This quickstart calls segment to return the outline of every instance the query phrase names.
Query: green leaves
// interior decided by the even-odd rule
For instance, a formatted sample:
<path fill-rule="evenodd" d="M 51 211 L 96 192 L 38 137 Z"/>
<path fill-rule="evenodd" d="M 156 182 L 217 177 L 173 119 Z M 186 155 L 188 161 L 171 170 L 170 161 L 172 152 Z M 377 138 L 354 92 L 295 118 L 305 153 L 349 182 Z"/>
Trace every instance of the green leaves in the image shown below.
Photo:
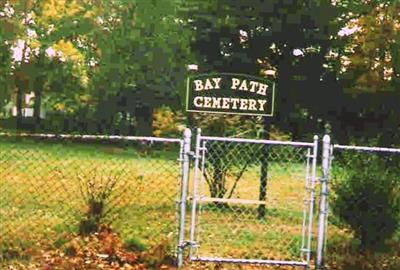
<path fill-rule="evenodd" d="M 334 212 L 354 231 L 355 235 L 361 242 L 360 249 L 375 250 L 383 247 L 385 240 L 390 238 L 398 228 L 400 222 L 399 218 L 400 212 L 400 195 L 394 191 L 398 190 L 400 186 L 398 180 L 398 166 L 387 161 L 387 157 L 378 156 L 378 154 L 364 153 L 345 153 L 343 161 L 345 162 L 343 172 L 336 175 L 334 173 L 334 178 L 341 181 L 334 181 L 335 200 L 334 201 Z"/>
<path fill-rule="evenodd" d="M 177 94 L 176 84 L 180 83 L 185 69 L 185 59 L 188 53 L 188 33 L 174 13 L 176 7 L 169 1 L 137 1 L 133 3 L 120 2 L 120 7 L 115 15 L 118 22 L 105 39 L 101 39 L 99 43 L 102 56 L 100 60 L 100 72 L 95 76 L 103 76 L 99 80 L 119 79 L 116 84 L 109 83 L 111 93 L 117 93 L 123 88 L 131 88 L 135 86 L 139 86 L 144 89 L 138 91 L 152 91 L 158 99 Z"/>

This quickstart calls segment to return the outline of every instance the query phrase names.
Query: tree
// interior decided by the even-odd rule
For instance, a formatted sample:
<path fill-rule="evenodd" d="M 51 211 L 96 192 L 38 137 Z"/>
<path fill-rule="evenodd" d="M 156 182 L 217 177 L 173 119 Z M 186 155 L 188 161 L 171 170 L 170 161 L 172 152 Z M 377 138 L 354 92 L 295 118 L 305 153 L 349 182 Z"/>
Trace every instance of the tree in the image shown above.
<path fill-rule="evenodd" d="M 48 87 L 54 84 L 49 78 L 55 79 L 55 75 L 60 73 L 53 71 L 60 70 L 58 67 L 65 66 L 72 67 L 69 69 L 60 69 L 71 73 L 71 76 L 79 77 L 79 84 L 72 87 L 79 90 L 87 84 L 86 69 L 82 54 L 76 49 L 71 40 L 77 42 L 80 34 L 76 29 L 83 29 L 82 24 L 77 26 L 77 21 L 80 16 L 85 18 L 84 11 L 77 1 L 68 2 L 62 1 L 45 1 L 26 0 L 22 1 L 6 1 L 3 8 L 10 10 L 9 15 L 2 26 L 7 33 L 6 39 L 8 44 L 12 44 L 12 49 L 14 52 L 13 58 L 9 59 L 12 67 L 12 73 L 17 91 L 17 100 L 18 122 L 20 125 L 22 119 L 21 115 L 22 101 L 24 92 L 33 91 L 35 95 L 34 106 L 34 117 L 39 125 L 43 96 L 46 89 L 50 93 L 52 89 Z M 19 23 L 23 20 L 23 24 Z"/>
<path fill-rule="evenodd" d="M 333 94 L 323 91 L 324 75 L 329 69 L 324 67 L 328 62 L 327 55 L 331 50 L 334 34 L 338 32 L 339 25 L 335 20 L 338 13 L 335 7 L 331 5 L 330 1 L 308 1 L 304 0 L 278 1 L 195 1 L 188 1 L 185 11 L 192 22 L 192 26 L 196 33 L 196 38 L 191 46 L 197 52 L 199 65 L 205 72 L 209 71 L 242 72 L 264 76 L 266 68 L 276 72 L 277 92 L 275 118 L 264 120 L 264 138 L 269 138 L 269 126 L 273 123 L 283 130 L 292 132 L 294 138 L 298 137 L 300 133 L 296 125 L 290 124 L 302 121 L 312 123 L 311 130 L 315 131 L 319 129 L 319 123 L 327 113 L 323 111 L 330 102 L 322 97 Z M 265 200 L 267 183 L 268 165 L 267 158 L 261 159 L 260 200 Z M 261 206 L 258 213 L 261 218 L 265 216 L 265 208 Z"/>
<path fill-rule="evenodd" d="M 397 134 L 400 126 L 397 115 L 400 113 L 398 103 L 400 99 L 399 51 L 400 31 L 398 14 L 400 10 L 399 2 L 382 0 L 370 1 L 360 1 L 337 1 L 342 12 L 340 16 L 345 23 L 344 27 L 339 32 L 339 45 L 334 58 L 336 78 L 343 89 L 342 99 L 332 122 L 336 131 L 336 138 L 344 144 L 350 137 L 363 138 L 381 137 L 381 145 L 391 146 L 399 140 Z"/>
<path fill-rule="evenodd" d="M 10 76 L 11 78 L 11 50 L 7 40 L 3 38 L 5 36 L 3 32 L 4 26 L 0 25 L 0 109 L 1 108 L 10 101 L 11 93 Z M 0 18 L 0 23 L 1 25 L 2 21 Z"/>
<path fill-rule="evenodd" d="M 189 52 L 188 45 L 188 32 L 184 30 L 184 23 L 176 15 L 175 11 L 178 1 L 110 1 L 108 9 L 114 11 L 104 15 L 102 19 L 103 30 L 96 34 L 97 45 L 101 55 L 98 59 L 98 69 L 95 75 L 95 83 L 98 87 L 99 104 L 105 104 L 112 99 L 117 103 L 107 114 L 115 115 L 115 113 L 122 112 L 125 118 L 128 114 L 136 117 L 138 135 L 151 135 L 153 114 L 154 108 L 163 104 L 179 104 L 180 99 L 179 95 L 182 88 L 186 70 L 186 63 Z"/>

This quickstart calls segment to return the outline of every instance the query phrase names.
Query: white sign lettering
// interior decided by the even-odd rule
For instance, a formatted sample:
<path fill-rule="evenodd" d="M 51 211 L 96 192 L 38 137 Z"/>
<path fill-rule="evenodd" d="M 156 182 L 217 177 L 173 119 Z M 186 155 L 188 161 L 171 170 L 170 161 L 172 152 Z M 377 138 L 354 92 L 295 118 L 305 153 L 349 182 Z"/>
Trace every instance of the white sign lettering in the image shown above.
<path fill-rule="evenodd" d="M 202 112 L 223 113 L 271 116 L 273 115 L 274 91 L 274 83 L 263 78 L 259 78 L 247 75 L 224 73 L 214 75 L 198 75 L 188 80 L 187 111 Z"/>

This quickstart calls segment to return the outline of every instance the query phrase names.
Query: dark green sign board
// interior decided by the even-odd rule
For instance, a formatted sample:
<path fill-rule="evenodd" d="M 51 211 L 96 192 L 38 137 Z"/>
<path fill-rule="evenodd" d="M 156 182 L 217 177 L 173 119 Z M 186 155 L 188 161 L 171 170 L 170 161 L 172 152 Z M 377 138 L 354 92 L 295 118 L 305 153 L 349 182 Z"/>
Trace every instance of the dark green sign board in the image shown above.
<path fill-rule="evenodd" d="M 272 116 L 274 109 L 274 99 L 275 83 L 266 79 L 242 74 L 222 73 L 216 74 L 203 74 L 189 77 L 187 81 L 187 99 L 186 101 L 187 111 L 192 112 L 250 115 L 263 116 Z"/>

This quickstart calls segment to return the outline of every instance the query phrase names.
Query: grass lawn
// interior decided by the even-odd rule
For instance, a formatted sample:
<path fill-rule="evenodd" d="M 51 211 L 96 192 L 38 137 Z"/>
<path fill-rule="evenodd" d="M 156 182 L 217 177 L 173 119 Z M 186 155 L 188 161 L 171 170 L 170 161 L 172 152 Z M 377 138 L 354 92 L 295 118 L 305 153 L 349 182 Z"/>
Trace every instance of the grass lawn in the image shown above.
<path fill-rule="evenodd" d="M 179 145 L 169 145 L 168 152 L 163 149 L 151 151 L 144 145 L 130 146 L 109 145 L 97 144 L 93 145 L 34 141 L 28 140 L 13 142 L 2 139 L 0 143 L 0 225 L 2 252 L 2 259 L 24 256 L 37 246 L 48 247 L 61 244 L 73 233 L 77 233 L 80 221 L 86 216 L 90 194 L 99 197 L 106 191 L 112 189 L 110 195 L 105 199 L 104 222 L 111 225 L 124 239 L 140 243 L 149 248 L 170 235 L 171 247 L 175 245 L 175 239 L 177 234 L 176 209 L 176 201 L 180 178 L 180 165 L 178 161 Z"/>
<path fill-rule="evenodd" d="M 174 254 L 177 237 L 177 203 L 180 180 L 179 145 L 150 145 L 93 144 L 49 141 L 15 140 L 0 138 L 0 259 L 5 266 L 13 261 L 28 260 L 42 249 L 60 248 L 79 232 L 79 226 L 89 212 L 88 203 L 91 193 L 95 199 L 105 195 L 105 202 L 103 223 L 109 224 L 126 242 L 138 249 L 150 249 L 162 243 L 167 243 L 167 252 Z M 201 245 L 194 253 L 199 256 L 286 260 L 302 260 L 301 251 L 304 198 L 310 198 L 304 188 L 305 162 L 281 162 L 270 161 L 266 207 L 267 213 L 265 220 L 257 219 L 257 204 L 230 204 L 221 207 L 209 202 L 201 203 L 196 225 L 196 240 Z M 351 233 L 338 226 L 330 225 L 327 257 L 329 263 L 339 268 L 349 263 L 346 258 L 352 249 Z M 249 166 L 238 183 L 232 198 L 254 200 L 258 199 L 260 169 L 258 165 Z M 396 263 L 398 253 L 389 252 L 380 256 L 378 260 L 386 262 L 389 258 Z M 203 182 L 199 191 L 201 195 L 209 197 L 208 185 Z M 227 173 L 227 185 L 229 190 L 235 182 L 235 175 Z M 313 229 L 313 239 L 316 240 L 317 216 L 316 210 Z M 190 207 L 189 203 L 187 235 L 189 235 Z M 107 190 L 113 190 L 107 197 Z M 191 180 L 190 191 L 194 187 Z M 193 179 L 193 167 L 191 173 Z"/>

